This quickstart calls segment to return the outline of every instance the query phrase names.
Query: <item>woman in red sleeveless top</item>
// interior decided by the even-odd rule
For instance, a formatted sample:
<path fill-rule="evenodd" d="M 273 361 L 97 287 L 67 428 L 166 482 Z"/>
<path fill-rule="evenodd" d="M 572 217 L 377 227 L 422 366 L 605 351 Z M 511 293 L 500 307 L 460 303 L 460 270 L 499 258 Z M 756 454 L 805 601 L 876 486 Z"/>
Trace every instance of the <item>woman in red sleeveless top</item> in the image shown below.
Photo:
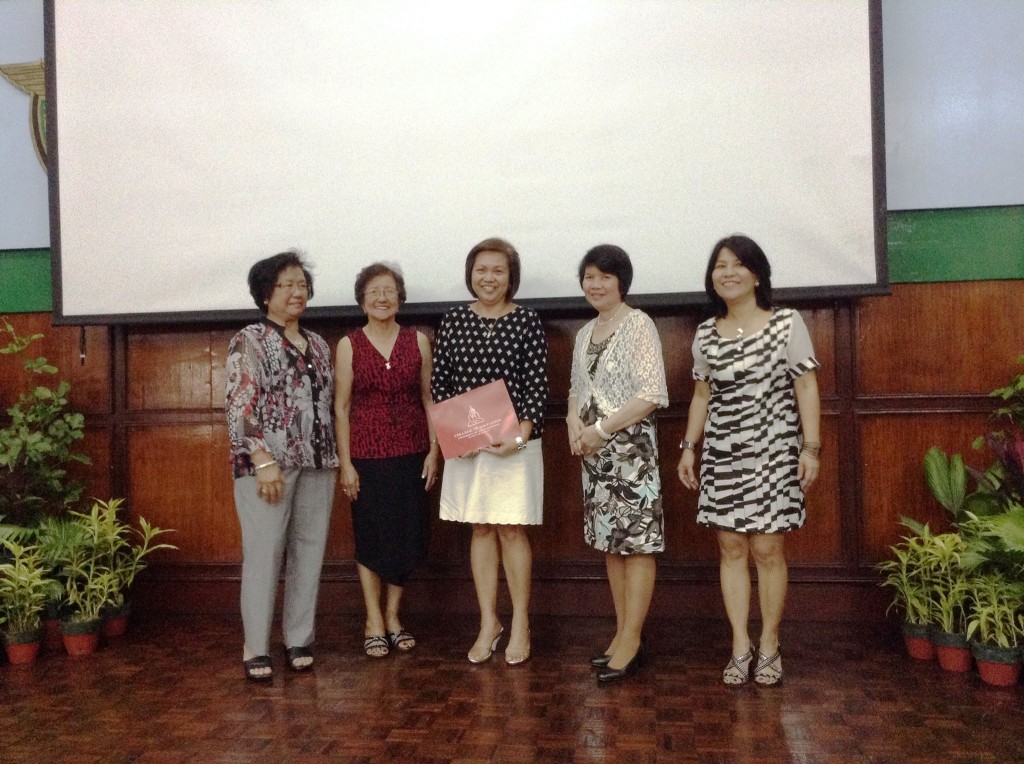
<path fill-rule="evenodd" d="M 429 538 L 429 512 L 427 495 L 437 476 L 439 449 L 424 411 L 430 403 L 431 351 L 428 337 L 412 329 L 399 326 L 394 317 L 407 297 L 403 277 L 397 267 L 377 262 L 361 270 L 355 284 L 355 298 L 367 316 L 367 324 L 341 339 L 337 348 L 335 418 L 343 490 L 351 503 L 357 563 L 367 614 L 364 633 L 364 652 L 371 657 L 384 657 L 392 650 L 407 651 L 415 648 L 415 639 L 403 628 L 398 614 L 403 588 L 410 573 L 426 556 Z"/>

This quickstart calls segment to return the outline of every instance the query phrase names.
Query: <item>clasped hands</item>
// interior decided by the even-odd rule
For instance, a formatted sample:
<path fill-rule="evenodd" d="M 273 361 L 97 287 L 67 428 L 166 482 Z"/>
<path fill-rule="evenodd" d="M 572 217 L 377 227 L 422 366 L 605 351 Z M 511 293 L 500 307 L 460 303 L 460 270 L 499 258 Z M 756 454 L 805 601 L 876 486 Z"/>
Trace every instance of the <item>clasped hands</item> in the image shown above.
<path fill-rule="evenodd" d="M 567 426 L 570 449 L 572 454 L 585 457 L 592 455 L 605 446 L 606 442 L 597 432 L 594 425 L 586 426 L 579 417 L 570 416 L 567 420 Z"/>
<path fill-rule="evenodd" d="M 499 456 L 508 456 L 514 454 L 519 450 L 518 445 L 514 438 L 510 438 L 463 454 L 460 458 L 466 459 L 473 458 L 480 453 L 490 453 Z"/>

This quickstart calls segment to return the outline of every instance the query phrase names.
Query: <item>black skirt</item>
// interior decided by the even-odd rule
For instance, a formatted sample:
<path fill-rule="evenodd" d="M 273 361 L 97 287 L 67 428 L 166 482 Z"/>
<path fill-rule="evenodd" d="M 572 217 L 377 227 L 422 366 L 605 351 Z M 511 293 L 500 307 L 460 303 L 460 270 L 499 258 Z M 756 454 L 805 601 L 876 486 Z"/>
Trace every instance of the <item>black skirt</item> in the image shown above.
<path fill-rule="evenodd" d="M 387 584 L 404 586 L 409 574 L 426 558 L 429 542 L 429 502 L 421 472 L 426 453 L 380 459 L 353 459 L 352 463 L 358 473 L 360 486 L 358 499 L 351 504 L 357 562 L 375 573 Z"/>

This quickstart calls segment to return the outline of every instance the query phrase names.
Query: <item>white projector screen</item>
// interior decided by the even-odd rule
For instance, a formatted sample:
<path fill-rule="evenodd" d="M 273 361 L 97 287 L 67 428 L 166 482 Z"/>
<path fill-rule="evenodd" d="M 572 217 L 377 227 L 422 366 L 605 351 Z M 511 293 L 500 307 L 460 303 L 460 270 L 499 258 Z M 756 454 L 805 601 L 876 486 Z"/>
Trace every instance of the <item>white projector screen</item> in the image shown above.
<path fill-rule="evenodd" d="M 412 311 L 432 311 L 469 298 L 463 279 L 465 253 L 483 237 L 505 236 L 521 251 L 523 275 L 518 300 L 544 308 L 580 305 L 575 266 L 588 248 L 604 241 L 625 247 L 634 261 L 633 299 L 651 307 L 703 300 L 703 272 L 713 242 L 740 231 L 759 241 L 773 263 L 775 287 L 799 298 L 884 293 L 884 143 L 880 122 L 880 10 L 877 0 L 258 0 L 80 0 L 47 2 L 47 36 L 51 114 L 57 169 L 51 175 L 56 320 L 68 323 L 211 319 L 253 310 L 244 279 L 254 260 L 296 246 L 315 266 L 314 316 L 354 313 L 353 281 L 358 269 L 380 258 L 402 265 Z"/>

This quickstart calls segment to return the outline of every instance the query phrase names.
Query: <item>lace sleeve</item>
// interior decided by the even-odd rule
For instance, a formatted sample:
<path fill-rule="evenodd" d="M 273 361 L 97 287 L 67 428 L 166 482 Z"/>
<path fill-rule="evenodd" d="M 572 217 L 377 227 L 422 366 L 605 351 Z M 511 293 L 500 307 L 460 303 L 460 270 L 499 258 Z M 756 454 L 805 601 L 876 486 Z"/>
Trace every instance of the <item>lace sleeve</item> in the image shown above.
<path fill-rule="evenodd" d="M 654 323 L 647 314 L 641 313 L 642 320 L 638 321 L 633 346 L 634 374 L 639 384 L 634 396 L 663 407 L 668 405 L 667 387 L 661 343 Z"/>

